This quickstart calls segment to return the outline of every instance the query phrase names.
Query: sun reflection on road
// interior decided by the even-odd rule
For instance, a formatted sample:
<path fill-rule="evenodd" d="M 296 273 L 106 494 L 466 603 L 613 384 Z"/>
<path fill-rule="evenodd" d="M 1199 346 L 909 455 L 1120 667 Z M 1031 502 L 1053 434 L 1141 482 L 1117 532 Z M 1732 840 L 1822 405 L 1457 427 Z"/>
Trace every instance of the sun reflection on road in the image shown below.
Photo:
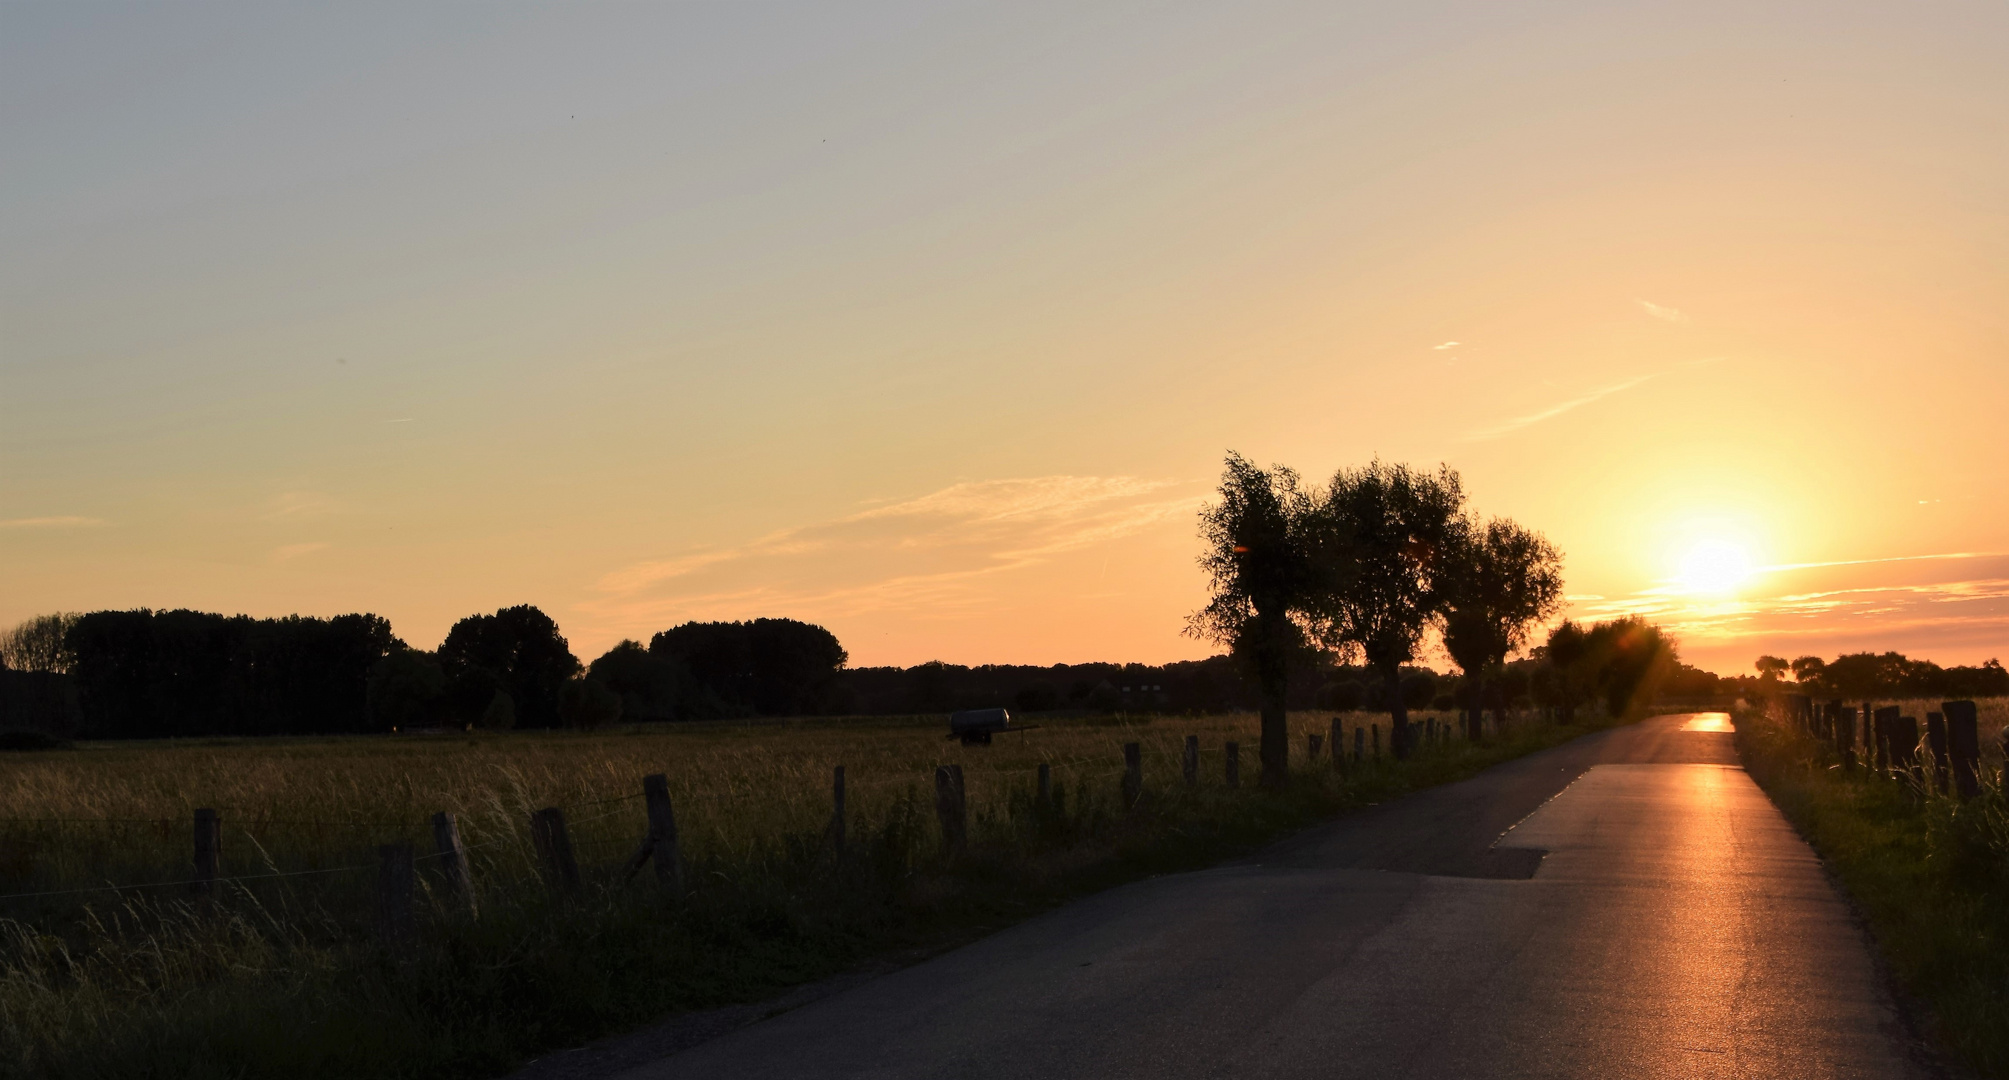
<path fill-rule="evenodd" d="M 1729 714 L 1721 712 L 1693 714 L 1681 727 L 1681 731 L 1730 733 L 1734 731 Z"/>

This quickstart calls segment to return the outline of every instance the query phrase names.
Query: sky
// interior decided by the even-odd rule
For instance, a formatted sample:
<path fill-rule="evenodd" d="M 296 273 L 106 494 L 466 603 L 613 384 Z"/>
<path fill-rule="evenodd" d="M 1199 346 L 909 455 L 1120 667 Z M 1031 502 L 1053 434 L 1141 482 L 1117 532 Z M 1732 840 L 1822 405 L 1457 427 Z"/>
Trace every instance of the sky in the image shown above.
<path fill-rule="evenodd" d="M 433 647 L 460 616 L 530 602 L 554 616 L 581 658 L 690 619 L 801 618 L 831 627 L 857 664 L 1173 661 L 1214 651 L 1181 631 L 1205 597 L 1195 520 L 1230 450 L 1319 479 L 1375 458 L 1458 469 L 1480 514 L 1512 517 L 1562 548 L 1573 616 L 1645 613 L 1674 629 L 1686 659 L 1729 674 L 1758 656 L 1894 649 L 1952 664 L 2009 655 L 2009 10 L 2002 3 L 1254 3 L 1220 4 L 6 5 L 0 11 L 0 625 L 46 611 L 185 607 L 260 615 L 379 612 L 415 647 Z"/>

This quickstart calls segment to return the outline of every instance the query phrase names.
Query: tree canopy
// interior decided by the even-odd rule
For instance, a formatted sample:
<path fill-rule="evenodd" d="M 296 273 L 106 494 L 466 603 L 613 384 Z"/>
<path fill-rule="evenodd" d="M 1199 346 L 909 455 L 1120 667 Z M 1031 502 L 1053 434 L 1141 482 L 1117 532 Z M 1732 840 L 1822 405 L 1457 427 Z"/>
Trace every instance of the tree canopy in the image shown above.
<path fill-rule="evenodd" d="M 499 610 L 492 615 L 473 615 L 458 621 L 450 630 L 438 651 L 438 660 L 449 683 L 449 695 L 460 718 L 473 721 L 486 711 L 497 689 L 510 696 L 516 726 L 546 728 L 560 725 L 559 694 L 565 683 L 582 669 L 554 621 L 533 605 L 520 605 Z"/>
<path fill-rule="evenodd" d="M 1232 451 L 1227 456 L 1218 500 L 1201 511 L 1200 532 L 1203 548 L 1199 561 L 1210 579 L 1211 595 L 1208 604 L 1188 619 L 1189 634 L 1225 645 L 1255 671 L 1262 690 L 1260 754 L 1265 782 L 1280 783 L 1287 775 L 1288 739 L 1285 705 L 1291 654 L 1303 647 L 1300 622 L 1314 601 L 1313 572 L 1307 533 L 1313 504 L 1294 471 L 1277 465 L 1265 471 Z"/>

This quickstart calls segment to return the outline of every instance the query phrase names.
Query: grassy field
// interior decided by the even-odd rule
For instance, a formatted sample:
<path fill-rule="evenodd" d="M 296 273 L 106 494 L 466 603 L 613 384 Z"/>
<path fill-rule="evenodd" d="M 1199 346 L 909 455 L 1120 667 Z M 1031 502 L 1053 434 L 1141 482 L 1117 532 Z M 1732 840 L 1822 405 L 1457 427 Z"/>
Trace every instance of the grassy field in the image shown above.
<path fill-rule="evenodd" d="M 529 1056 L 688 1009 L 751 1000 L 889 952 L 924 953 L 1017 920 L 1073 895 L 1145 875 L 1206 865 L 1333 814 L 1451 779 L 1606 724 L 1523 722 L 1479 745 L 1445 739 L 1399 765 L 1385 756 L 1386 717 L 1348 716 L 1349 725 L 1380 724 L 1385 757 L 1336 776 L 1328 757 L 1307 761 L 1305 734 L 1328 730 L 1326 714 L 1292 716 L 1293 783 L 1280 792 L 1259 789 L 1255 716 L 1065 719 L 976 748 L 943 740 L 941 718 L 815 720 L 638 728 L 602 732 L 90 745 L 0 757 L 0 1069 L 14 1075 L 194 1077 L 481 1076 L 499 1074 Z M 377 845 L 409 840 L 430 853 L 426 820 L 439 809 L 458 814 L 476 882 L 477 916 L 451 901 L 432 861 L 420 859 L 419 946 L 407 954 L 381 949 L 372 932 Z M 667 773 L 689 869 L 687 897 L 666 896 L 647 874 L 625 883 L 619 869 L 646 831 L 640 777 Z M 572 895 L 546 887 L 528 833 L 528 814 L 545 805 L 564 809 L 586 882 Z M 223 821 L 223 887 L 213 903 L 189 894 L 193 808 L 217 807 Z M 969 849 L 947 856 L 934 817 L 933 768 L 961 763 L 969 796 Z M 841 856 L 827 844 L 832 766 L 846 766 L 849 840 Z M 1121 804 L 1122 744 L 1143 746 L 1144 795 L 1134 810 Z M 1200 785 L 1184 786 L 1179 757 L 1187 734 L 1203 745 Z M 1242 743 L 1242 787 L 1224 785 L 1223 744 Z M 1050 765 L 1058 798 L 1038 804 L 1033 781 L 1040 763 Z"/>
<path fill-rule="evenodd" d="M 1842 774 L 1832 749 L 1776 721 L 1740 715 L 1737 736 L 1748 769 L 1831 868 L 1855 902 L 1903 988 L 1930 1011 L 1931 1034 L 1980 1075 L 2009 1078 L 2009 805 L 1999 784 L 2002 759 L 1997 736 L 2009 723 L 2009 698 L 1980 701 L 1983 795 L 1967 803 L 1934 793 L 1931 785 Z M 1921 721 L 1939 702 L 1896 702 Z"/>

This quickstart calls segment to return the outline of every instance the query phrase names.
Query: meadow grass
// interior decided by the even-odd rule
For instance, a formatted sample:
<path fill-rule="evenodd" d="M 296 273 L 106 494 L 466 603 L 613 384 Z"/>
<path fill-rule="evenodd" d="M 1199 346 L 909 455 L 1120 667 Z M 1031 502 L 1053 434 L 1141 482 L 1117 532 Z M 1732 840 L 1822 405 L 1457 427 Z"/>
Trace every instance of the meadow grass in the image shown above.
<path fill-rule="evenodd" d="M 944 740 L 941 718 L 820 719 L 637 727 L 609 731 L 103 744 L 0 758 L 0 1064 L 10 1076 L 289 1077 L 495 1076 L 528 1057 L 685 1010 L 753 1000 L 885 954 L 922 955 L 1023 918 L 1073 895 L 1147 875 L 1204 866 L 1336 813 L 1449 780 L 1605 725 L 1522 721 L 1478 744 L 1447 738 L 1398 764 L 1387 756 L 1386 717 L 1348 714 L 1346 726 L 1379 725 L 1384 756 L 1337 774 L 1328 755 L 1307 761 L 1307 733 L 1327 733 L 1329 714 L 1291 716 L 1293 781 L 1280 791 L 1260 788 L 1256 716 L 1067 718 L 975 748 Z M 475 914 L 451 898 L 433 863 L 421 858 L 418 945 L 410 951 L 384 950 L 372 935 L 376 845 L 409 840 L 430 853 L 426 819 L 440 809 L 458 814 L 475 881 Z M 686 896 L 665 895 L 647 872 L 630 882 L 619 871 L 646 831 L 640 777 L 667 774 L 688 867 Z M 528 814 L 545 805 L 564 808 L 586 882 L 575 894 L 547 887 L 528 834 Z M 224 883 L 214 901 L 190 895 L 191 813 L 203 806 L 222 814 Z M 934 815 L 933 768 L 962 764 L 969 798 L 969 846 L 960 856 L 944 853 Z M 847 843 L 841 855 L 827 844 L 832 766 L 847 769 Z M 1145 788 L 1135 809 L 1121 803 L 1122 745 L 1141 743 Z M 1179 763 L 1187 734 L 1202 742 L 1200 784 L 1186 788 Z M 1242 787 L 1224 785 L 1223 744 L 1241 742 Z M 1051 767 L 1056 798 L 1038 803 L 1033 784 L 1040 764 Z"/>
<path fill-rule="evenodd" d="M 1878 777 L 1863 768 L 1844 774 L 1831 746 L 1776 720 L 1750 713 L 1739 715 L 1737 739 L 1748 770 L 1831 869 L 1857 906 L 1906 996 L 1921 1006 L 1928 1035 L 1981 1075 L 2009 1078 L 2009 806 L 1999 781 L 2002 759 L 1998 739 L 2009 720 L 2009 698 L 1980 701 L 1982 796 L 1966 802 L 1936 792 L 1928 753 L 1926 782 Z M 1939 702 L 1899 701 L 1903 714 L 1923 719 Z"/>

